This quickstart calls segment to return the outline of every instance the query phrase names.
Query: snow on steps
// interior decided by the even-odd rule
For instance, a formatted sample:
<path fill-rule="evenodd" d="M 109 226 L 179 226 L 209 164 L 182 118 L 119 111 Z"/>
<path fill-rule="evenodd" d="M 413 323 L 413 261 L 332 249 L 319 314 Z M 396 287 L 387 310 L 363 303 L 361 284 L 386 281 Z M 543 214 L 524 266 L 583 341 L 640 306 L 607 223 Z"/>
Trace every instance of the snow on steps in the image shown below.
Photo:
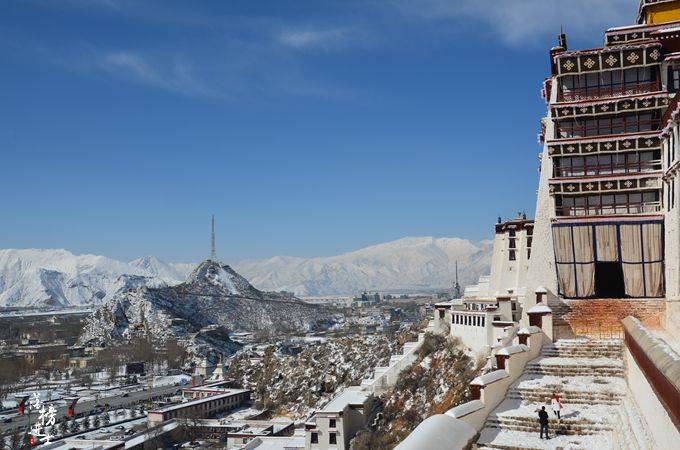
<path fill-rule="evenodd" d="M 602 376 L 607 377 L 614 376 L 623 377 L 623 361 L 610 358 L 579 358 L 557 357 L 543 357 L 539 361 L 528 364 L 525 369 L 525 373 L 545 375 L 568 376 Z"/>
<path fill-rule="evenodd" d="M 476 449 L 483 449 L 524 450 L 541 450 L 545 449 L 556 450 L 590 450 L 597 449 L 601 450 L 611 448 L 611 435 L 568 436 L 556 436 L 551 432 L 550 439 L 546 440 L 539 437 L 539 433 L 531 433 L 519 431 L 504 431 L 500 433 L 496 430 L 486 428 L 480 434 L 479 442 L 484 442 L 484 444 L 477 444 Z"/>
<path fill-rule="evenodd" d="M 492 448 L 509 450 L 522 449 L 613 449 L 614 431 L 621 428 L 618 417 L 621 404 L 626 392 L 626 385 L 623 377 L 622 344 L 620 340 L 596 340 L 572 339 L 558 341 L 544 349 L 541 357 L 527 365 L 522 376 L 511 386 L 505 399 L 488 417 L 477 443 L 477 449 Z M 550 440 L 540 440 L 537 412 L 543 404 L 550 413 Z M 558 425 L 549 405 L 551 392 L 558 392 L 564 405 L 559 435 L 554 435 Z"/>

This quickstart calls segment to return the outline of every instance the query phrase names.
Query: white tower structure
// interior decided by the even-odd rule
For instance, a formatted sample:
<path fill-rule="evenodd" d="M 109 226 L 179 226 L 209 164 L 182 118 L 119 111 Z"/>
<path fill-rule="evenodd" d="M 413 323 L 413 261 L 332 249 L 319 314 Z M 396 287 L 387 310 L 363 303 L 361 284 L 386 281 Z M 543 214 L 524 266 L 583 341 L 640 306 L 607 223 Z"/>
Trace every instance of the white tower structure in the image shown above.
<path fill-rule="evenodd" d="M 211 223 L 211 254 L 210 259 L 213 261 L 217 261 L 216 253 L 215 236 L 215 217 L 213 213 Z"/>

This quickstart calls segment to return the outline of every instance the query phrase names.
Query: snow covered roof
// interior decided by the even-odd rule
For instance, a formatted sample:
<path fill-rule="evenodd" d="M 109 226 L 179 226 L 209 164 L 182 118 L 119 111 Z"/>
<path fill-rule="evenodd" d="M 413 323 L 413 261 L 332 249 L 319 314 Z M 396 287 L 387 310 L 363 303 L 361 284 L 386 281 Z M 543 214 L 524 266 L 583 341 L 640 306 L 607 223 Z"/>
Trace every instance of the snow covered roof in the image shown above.
<path fill-rule="evenodd" d="M 467 447 L 469 443 L 477 433 L 476 429 L 466 423 L 447 414 L 438 414 L 425 419 L 410 435 L 395 448 L 395 450 L 461 450 Z"/>
<path fill-rule="evenodd" d="M 546 305 L 542 302 L 540 302 L 528 310 L 528 314 L 535 313 L 552 313 L 552 309 Z"/>
<path fill-rule="evenodd" d="M 535 293 L 546 293 L 548 292 L 546 288 L 541 286 L 540 286 L 535 289 Z"/>
<path fill-rule="evenodd" d="M 530 327 L 525 327 L 518 330 L 517 334 L 520 335 L 528 335 L 533 334 L 542 333 L 542 331 L 539 327 L 533 326 L 528 326 Z"/>
<path fill-rule="evenodd" d="M 337 396 L 334 398 L 319 411 L 323 413 L 338 413 L 343 411 L 347 406 L 354 405 L 363 405 L 370 395 L 367 391 L 361 391 L 358 387 L 354 386 L 345 389 Z"/>
<path fill-rule="evenodd" d="M 255 449 L 259 450 L 304 449 L 305 447 L 305 437 L 301 436 L 288 436 L 284 437 L 258 437 L 250 441 L 243 449 L 250 450 Z"/>
<path fill-rule="evenodd" d="M 480 400 L 473 400 L 455 407 L 444 413 L 456 418 L 459 418 L 484 408 L 484 403 Z"/>
<path fill-rule="evenodd" d="M 519 344 L 517 345 L 513 345 L 505 347 L 498 351 L 497 354 L 507 356 L 521 352 L 525 352 L 528 351 L 528 347 L 524 344 Z"/>
<path fill-rule="evenodd" d="M 473 385 L 485 386 L 489 384 L 500 380 L 508 377 L 510 375 L 504 370 L 497 370 L 492 372 L 485 374 L 475 378 L 470 384 Z"/>

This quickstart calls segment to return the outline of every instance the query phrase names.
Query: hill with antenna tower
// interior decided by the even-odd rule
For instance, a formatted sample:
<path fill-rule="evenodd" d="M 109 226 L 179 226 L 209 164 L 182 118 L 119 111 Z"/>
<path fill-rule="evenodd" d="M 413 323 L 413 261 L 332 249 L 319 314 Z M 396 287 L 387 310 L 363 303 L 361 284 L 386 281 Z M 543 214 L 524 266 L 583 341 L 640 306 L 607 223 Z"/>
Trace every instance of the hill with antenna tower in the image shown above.
<path fill-rule="evenodd" d="M 160 344 L 171 338 L 185 345 L 197 356 L 204 356 L 212 350 L 229 354 L 232 350 L 228 336 L 228 331 L 241 331 L 275 333 L 287 332 L 296 333 L 314 331 L 329 327 L 338 319 L 330 309 L 320 306 L 312 305 L 292 296 L 275 292 L 264 292 L 257 289 L 229 266 L 218 261 L 215 246 L 215 223 L 213 215 L 211 222 L 211 247 L 210 258 L 197 265 L 184 282 L 171 286 L 150 287 L 142 286 L 118 293 L 102 303 L 87 321 L 79 340 L 85 345 L 109 345 L 127 342 L 136 337 L 143 336 Z"/>

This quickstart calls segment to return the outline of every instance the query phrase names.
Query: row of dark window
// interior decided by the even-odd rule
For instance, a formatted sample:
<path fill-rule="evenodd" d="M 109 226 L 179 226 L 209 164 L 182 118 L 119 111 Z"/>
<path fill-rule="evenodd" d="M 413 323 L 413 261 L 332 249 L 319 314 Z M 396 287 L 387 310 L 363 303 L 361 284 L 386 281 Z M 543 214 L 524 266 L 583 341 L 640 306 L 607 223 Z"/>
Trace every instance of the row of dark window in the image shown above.
<path fill-rule="evenodd" d="M 328 434 L 329 438 L 329 442 L 327 442 L 331 445 L 337 444 L 337 434 L 332 432 Z M 312 432 L 311 435 L 311 443 L 313 444 L 317 444 L 319 443 L 319 439 L 318 432 Z"/>
<path fill-rule="evenodd" d="M 597 194 L 574 196 L 556 196 L 555 200 L 556 204 L 557 216 L 576 216 L 599 215 L 622 214 L 631 214 L 655 212 L 659 212 L 659 191 L 646 191 L 644 192 L 639 192 L 608 194 Z"/>
<path fill-rule="evenodd" d="M 558 157 L 554 158 L 553 171 L 554 177 L 568 177 L 598 175 L 620 174 L 625 173 L 635 173 L 648 171 L 661 170 L 661 150 L 653 150 L 651 151 L 631 152 L 627 153 Z"/>
<path fill-rule="evenodd" d="M 464 314 L 452 314 L 452 323 L 457 324 L 471 326 L 485 326 L 485 316 L 475 316 Z"/>
<path fill-rule="evenodd" d="M 516 241 L 516 235 L 515 230 L 509 230 L 508 249 L 508 259 L 511 261 L 515 261 L 517 248 Z M 527 259 L 530 259 L 531 255 L 532 237 L 533 231 L 533 227 L 526 227 L 527 241 Z"/>
<path fill-rule="evenodd" d="M 575 75 L 565 75 L 560 78 L 558 101 L 575 101 L 587 99 L 623 95 L 633 95 L 641 93 L 657 91 L 660 87 L 659 80 L 659 67 L 642 67 Z"/>
<path fill-rule="evenodd" d="M 645 132 L 659 129 L 661 122 L 661 114 L 659 110 L 651 112 L 639 113 L 633 114 L 582 119 L 577 119 L 561 120 L 556 123 L 556 137 L 561 138 L 571 138 L 632 133 Z"/>

